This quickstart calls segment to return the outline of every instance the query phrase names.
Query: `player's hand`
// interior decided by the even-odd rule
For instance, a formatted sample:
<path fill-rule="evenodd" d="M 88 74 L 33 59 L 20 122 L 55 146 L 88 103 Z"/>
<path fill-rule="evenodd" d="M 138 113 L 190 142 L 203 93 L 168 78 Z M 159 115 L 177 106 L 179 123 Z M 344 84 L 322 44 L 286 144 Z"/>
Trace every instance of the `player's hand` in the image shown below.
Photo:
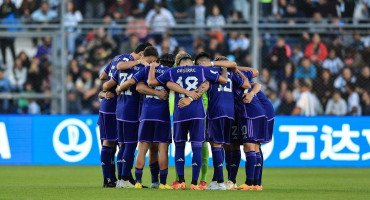
<path fill-rule="evenodd" d="M 142 60 L 138 60 L 138 63 L 144 65 L 145 66 L 149 66 L 149 63 L 145 62 L 147 61 Z"/>
<path fill-rule="evenodd" d="M 250 92 L 248 93 L 244 93 L 243 96 L 243 103 L 250 103 L 252 100 L 254 96 L 254 93 Z"/>
<path fill-rule="evenodd" d="M 153 63 L 150 63 L 150 67 L 153 68 L 155 68 L 159 66 L 159 63 L 155 62 L 151 62 Z"/>
<path fill-rule="evenodd" d="M 200 96 L 195 90 L 191 91 L 188 91 L 186 94 L 186 96 L 193 98 L 193 100 L 197 100 L 201 97 Z"/>
<path fill-rule="evenodd" d="M 115 90 L 117 95 L 119 95 L 121 91 L 119 89 L 120 86 L 117 86 Z"/>
<path fill-rule="evenodd" d="M 156 92 L 156 97 L 157 95 L 160 99 L 164 100 L 167 100 L 169 95 L 168 96 L 168 92 L 165 90 L 160 90 Z"/>
<path fill-rule="evenodd" d="M 190 99 L 186 97 L 182 98 L 181 98 L 178 103 L 178 107 L 181 108 L 183 108 L 189 105 L 190 105 L 191 101 L 192 103 L 191 99 Z"/>
<path fill-rule="evenodd" d="M 104 98 L 105 97 L 107 99 L 113 98 L 114 97 L 114 93 L 113 93 L 109 91 L 105 92 Z"/>

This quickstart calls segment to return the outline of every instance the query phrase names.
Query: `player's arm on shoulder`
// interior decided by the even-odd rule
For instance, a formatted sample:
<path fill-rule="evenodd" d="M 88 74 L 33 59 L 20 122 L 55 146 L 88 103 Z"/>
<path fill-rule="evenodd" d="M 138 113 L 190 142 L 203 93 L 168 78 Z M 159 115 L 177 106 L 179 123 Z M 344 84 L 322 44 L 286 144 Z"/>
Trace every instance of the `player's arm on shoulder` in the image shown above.
<path fill-rule="evenodd" d="M 250 103 L 255 95 L 261 90 L 262 86 L 261 84 L 257 83 L 252 83 L 252 90 L 249 92 L 245 91 L 243 95 L 243 102 L 246 103 Z"/>
<path fill-rule="evenodd" d="M 211 63 L 210 61 L 210 66 L 225 67 L 225 68 L 234 69 L 238 66 L 237 65 L 235 62 L 229 61 L 212 61 Z"/>
<path fill-rule="evenodd" d="M 132 79 L 127 80 L 120 85 L 118 89 L 118 92 L 124 91 L 126 90 L 133 85 L 137 83 L 136 82 L 135 79 L 131 78 Z"/>
<path fill-rule="evenodd" d="M 107 80 L 108 76 L 108 75 L 105 71 L 101 71 L 103 72 L 99 75 L 99 79 L 103 81 L 103 80 Z"/>
<path fill-rule="evenodd" d="M 219 77 L 217 82 L 221 84 L 226 84 L 227 82 L 227 78 L 223 77 L 224 76 L 219 76 Z"/>
<path fill-rule="evenodd" d="M 256 69 L 248 67 L 245 67 L 237 66 L 237 69 L 241 71 L 252 71 L 253 75 L 254 78 L 258 76 L 259 75 L 259 71 Z"/>
<path fill-rule="evenodd" d="M 143 62 L 143 61 L 139 59 L 140 60 L 128 61 L 122 61 L 118 63 L 116 67 L 117 67 L 117 70 L 125 70 L 130 69 L 135 66 L 139 64 L 143 64 L 142 63 L 146 64 L 146 62 Z"/>
<path fill-rule="evenodd" d="M 200 96 L 201 96 L 209 89 L 210 85 L 209 81 L 205 81 L 194 91 Z"/>
<path fill-rule="evenodd" d="M 136 89 L 139 93 L 147 95 L 154 95 L 158 97 L 163 100 L 167 100 L 169 95 L 167 91 L 165 89 L 161 90 L 157 90 L 149 87 L 145 84 L 143 82 L 139 82 L 136 87 Z"/>
<path fill-rule="evenodd" d="M 159 64 L 155 62 L 151 63 L 150 66 L 148 78 L 148 82 L 147 80 L 148 85 L 152 87 L 160 85 L 160 84 L 156 78 L 155 75 L 155 68 L 159 66 Z"/>
<path fill-rule="evenodd" d="M 187 97 L 181 98 L 178 103 L 178 107 L 182 108 L 187 106 L 191 104 L 194 100 L 198 100 L 209 88 L 209 81 L 204 81 L 196 90 L 192 91 L 190 91 L 187 95 Z"/>
<path fill-rule="evenodd" d="M 244 82 L 242 86 L 240 87 L 244 89 L 249 89 L 251 87 L 248 79 L 246 76 L 243 76 L 245 75 L 238 70 L 236 70 L 236 72 L 240 77 L 241 78 L 242 78 Z"/>
<path fill-rule="evenodd" d="M 105 91 L 110 90 L 110 89 L 115 87 L 117 84 L 117 83 L 114 79 L 110 79 L 110 80 L 104 83 L 103 86 L 103 91 Z"/>

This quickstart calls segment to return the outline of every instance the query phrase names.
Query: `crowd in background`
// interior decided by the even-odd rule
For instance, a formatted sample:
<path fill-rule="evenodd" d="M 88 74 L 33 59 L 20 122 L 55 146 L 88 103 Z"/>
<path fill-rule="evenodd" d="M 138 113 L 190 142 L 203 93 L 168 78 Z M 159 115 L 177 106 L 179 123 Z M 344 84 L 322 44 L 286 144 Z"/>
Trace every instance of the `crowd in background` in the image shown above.
<path fill-rule="evenodd" d="M 68 73 L 66 84 L 68 95 L 68 113 L 98 113 L 99 101 L 97 97 L 101 84 L 98 78 L 99 72 L 116 54 L 131 53 L 139 42 L 148 41 L 154 45 L 160 53 L 175 53 L 184 50 L 194 55 L 204 51 L 210 54 L 213 58 L 220 55 L 227 55 L 230 60 L 234 60 L 241 66 L 251 66 L 252 61 L 250 36 L 245 28 L 223 28 L 228 24 L 249 24 L 251 1 L 245 0 L 116 0 L 80 0 L 68 1 L 64 19 L 60 21 L 60 0 L 0 0 L 0 18 L 2 24 L 44 24 L 63 23 L 66 27 L 66 60 L 68 60 Z M 369 19 L 370 1 L 314 0 L 291 1 L 287 0 L 260 0 L 261 23 L 265 22 L 291 25 L 303 23 L 313 25 L 299 34 L 277 34 L 275 29 L 262 30 L 259 43 L 261 58 L 260 82 L 264 85 L 262 89 L 272 102 L 278 115 L 294 115 L 294 108 L 298 105 L 307 107 L 306 115 L 370 115 L 370 33 L 365 34 L 354 31 L 348 33 L 339 26 L 348 23 L 364 23 Z M 36 51 L 36 55 L 27 55 L 24 50 L 16 54 L 15 38 L 5 37 L 0 39 L 1 52 L 0 83 L 0 92 L 51 94 L 52 48 L 59 48 L 61 44 L 52 44 L 51 38 L 32 39 L 32 43 Z M 1 100 L 0 113 L 17 113 L 46 114 L 50 113 L 50 100 L 17 99 L 15 100 Z M 174 34 L 171 28 L 177 24 L 195 24 L 187 35 Z M 86 30 L 78 26 L 83 23 L 101 23 L 112 27 Z M 129 25 L 127 29 L 119 29 L 114 26 L 121 23 Z M 9 33 L 23 30 L 19 28 L 7 28 Z M 338 28 L 326 28 L 326 24 L 337 24 Z M 11 58 L 6 58 L 6 50 L 10 51 Z M 44 31 L 40 27 L 30 31 Z"/>

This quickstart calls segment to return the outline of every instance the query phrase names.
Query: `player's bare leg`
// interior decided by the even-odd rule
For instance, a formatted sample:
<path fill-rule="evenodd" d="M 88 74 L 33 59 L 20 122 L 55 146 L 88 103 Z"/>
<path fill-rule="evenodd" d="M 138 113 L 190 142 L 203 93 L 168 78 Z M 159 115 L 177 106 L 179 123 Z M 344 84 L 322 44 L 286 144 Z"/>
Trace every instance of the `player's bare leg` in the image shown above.
<path fill-rule="evenodd" d="M 141 189 L 142 187 L 142 178 L 143 170 L 145 163 L 145 156 L 149 148 L 150 144 L 145 142 L 139 142 L 139 148 L 138 153 L 136 158 L 135 171 L 135 175 L 136 181 L 135 188 L 137 189 Z"/>

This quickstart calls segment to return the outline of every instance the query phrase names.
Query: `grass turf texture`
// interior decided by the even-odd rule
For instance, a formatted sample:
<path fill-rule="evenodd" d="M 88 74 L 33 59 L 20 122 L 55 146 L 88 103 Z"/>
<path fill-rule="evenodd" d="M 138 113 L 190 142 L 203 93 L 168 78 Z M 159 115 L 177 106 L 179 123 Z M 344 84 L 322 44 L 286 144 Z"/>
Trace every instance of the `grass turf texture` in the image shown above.
<path fill-rule="evenodd" d="M 0 166 L 0 199 L 110 199 L 177 199 L 252 199 L 354 199 L 370 199 L 370 168 L 266 168 L 263 173 L 264 176 L 263 181 L 264 191 L 189 191 L 145 189 L 140 190 L 134 189 L 102 188 L 102 181 L 101 168 L 98 166 Z M 143 178 L 144 185 L 149 186 L 151 179 L 149 167 L 145 167 Z M 238 180 L 238 184 L 243 184 L 245 177 L 244 168 L 240 168 Z M 172 183 L 175 177 L 175 170 L 172 166 L 169 171 L 168 183 Z M 191 175 L 191 168 L 187 167 L 185 172 L 188 187 L 190 187 Z M 208 180 L 210 181 L 213 169 L 211 166 L 208 171 Z"/>

